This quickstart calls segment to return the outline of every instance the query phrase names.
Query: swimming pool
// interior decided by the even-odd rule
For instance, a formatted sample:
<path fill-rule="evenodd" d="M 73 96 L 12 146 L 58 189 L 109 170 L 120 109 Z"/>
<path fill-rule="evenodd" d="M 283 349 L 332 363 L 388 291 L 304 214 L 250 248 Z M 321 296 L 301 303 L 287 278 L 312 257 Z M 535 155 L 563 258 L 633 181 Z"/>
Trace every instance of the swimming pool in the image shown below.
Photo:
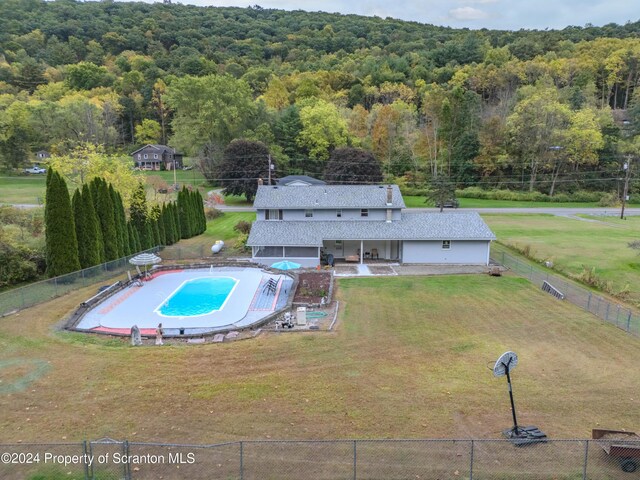
<path fill-rule="evenodd" d="M 250 327 L 284 306 L 292 294 L 293 278 L 285 274 L 272 273 L 255 267 L 227 266 L 183 269 L 177 266 L 153 272 L 151 280 L 143 282 L 140 287 L 133 284 L 117 292 L 84 313 L 75 326 L 76 330 L 106 333 L 129 333 L 132 326 L 136 325 L 144 335 L 153 335 L 158 324 L 162 323 L 166 336 L 207 333 Z M 276 284 L 276 291 L 265 288 L 268 283 Z"/>
<path fill-rule="evenodd" d="M 202 277 L 184 281 L 176 291 L 172 294 L 160 305 L 154 310 L 161 315 L 168 317 L 187 317 L 205 315 L 215 311 L 221 310 L 238 283 L 237 279 L 230 277 L 218 276 L 220 277 Z"/>

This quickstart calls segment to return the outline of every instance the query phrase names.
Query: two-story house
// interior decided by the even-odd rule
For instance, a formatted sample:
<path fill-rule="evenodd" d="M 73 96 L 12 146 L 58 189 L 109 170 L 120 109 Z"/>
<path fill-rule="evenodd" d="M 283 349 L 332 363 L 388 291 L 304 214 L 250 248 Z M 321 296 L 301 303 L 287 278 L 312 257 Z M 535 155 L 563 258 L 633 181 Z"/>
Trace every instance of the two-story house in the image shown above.
<path fill-rule="evenodd" d="M 252 260 L 267 266 L 287 258 L 308 268 L 319 265 L 322 253 L 332 254 L 334 258 L 362 263 L 369 259 L 384 259 L 406 264 L 476 264 L 487 265 L 489 261 L 490 242 L 495 239 L 495 235 L 476 212 L 436 213 L 410 213 L 405 210 L 405 204 L 398 187 L 394 185 L 313 185 L 305 187 L 270 186 L 260 185 L 253 204 L 258 216 L 253 224 L 247 244 L 252 248 Z"/>
<path fill-rule="evenodd" d="M 182 160 L 182 154 L 176 153 L 174 149 L 164 145 L 153 144 L 149 144 L 131 153 L 135 166 L 143 170 L 159 170 L 163 169 L 167 170 L 182 169 L 183 165 Z"/>

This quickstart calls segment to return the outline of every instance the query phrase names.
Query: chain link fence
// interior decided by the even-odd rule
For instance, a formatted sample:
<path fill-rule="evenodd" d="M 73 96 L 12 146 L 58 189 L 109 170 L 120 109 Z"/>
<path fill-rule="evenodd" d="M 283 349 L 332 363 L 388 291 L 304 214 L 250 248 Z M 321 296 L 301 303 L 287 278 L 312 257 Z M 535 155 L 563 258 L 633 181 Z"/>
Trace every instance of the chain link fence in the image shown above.
<path fill-rule="evenodd" d="M 158 253 L 159 247 L 150 249 L 122 258 L 68 274 L 37 282 L 1 293 L 0 298 L 0 317 L 21 310 L 66 294 L 74 290 L 106 281 L 125 274 L 127 271 L 136 268 L 128 262 L 133 257 L 141 253 Z"/>
<path fill-rule="evenodd" d="M 640 315 L 629 308 L 597 294 L 585 288 L 579 286 L 557 275 L 553 275 L 550 270 L 534 265 L 512 255 L 502 246 L 493 244 L 491 256 L 492 260 L 508 268 L 515 273 L 528 279 L 537 286 L 542 287 L 543 282 L 547 282 L 564 295 L 564 299 L 597 316 L 603 320 L 613 324 L 629 333 L 640 336 Z"/>
<path fill-rule="evenodd" d="M 4 480 L 70 479 L 75 480 L 186 480 L 295 480 L 395 480 L 420 479 L 443 480 L 447 479 L 508 480 L 612 480 L 640 478 L 640 441 L 625 441 L 625 456 L 615 454 L 617 450 L 607 448 L 616 441 L 588 440 L 555 440 L 516 447 L 507 440 L 344 440 L 312 441 L 250 441 L 205 445 L 142 443 L 104 439 L 90 442 L 56 444 L 0 444 L 0 477 Z"/>

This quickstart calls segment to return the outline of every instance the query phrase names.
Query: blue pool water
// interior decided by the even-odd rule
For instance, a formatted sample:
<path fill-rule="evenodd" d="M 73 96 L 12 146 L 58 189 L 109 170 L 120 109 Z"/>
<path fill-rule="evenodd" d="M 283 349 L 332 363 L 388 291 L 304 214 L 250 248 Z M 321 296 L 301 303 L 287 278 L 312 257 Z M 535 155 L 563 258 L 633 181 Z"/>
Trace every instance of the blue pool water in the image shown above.
<path fill-rule="evenodd" d="M 229 277 L 204 277 L 185 281 L 157 310 L 161 315 L 172 317 L 180 317 L 204 315 L 221 309 L 238 282 L 236 279 Z"/>

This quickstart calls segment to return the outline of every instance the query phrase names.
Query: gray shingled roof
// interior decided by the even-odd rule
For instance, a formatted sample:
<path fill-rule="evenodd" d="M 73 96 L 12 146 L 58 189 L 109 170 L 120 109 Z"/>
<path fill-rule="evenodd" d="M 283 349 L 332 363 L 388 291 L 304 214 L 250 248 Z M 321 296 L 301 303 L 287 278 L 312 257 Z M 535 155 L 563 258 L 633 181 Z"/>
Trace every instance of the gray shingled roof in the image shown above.
<path fill-rule="evenodd" d="M 291 182 L 300 181 L 305 182 L 311 185 L 326 185 L 326 182 L 306 175 L 291 175 L 278 179 L 275 183 L 280 186 L 285 186 Z"/>
<path fill-rule="evenodd" d="M 359 220 L 347 221 L 257 221 L 253 223 L 247 245 L 252 246 L 322 246 L 322 240 L 495 240 L 495 236 L 476 211 L 462 213 L 403 213 L 401 220 L 392 222 Z"/>
<path fill-rule="evenodd" d="M 386 208 L 387 186 L 371 185 L 338 185 L 308 186 L 303 189 L 299 187 L 267 186 L 258 186 L 253 208 L 259 209 L 322 208 Z M 397 185 L 392 185 L 392 208 L 405 208 L 401 193 Z"/>

